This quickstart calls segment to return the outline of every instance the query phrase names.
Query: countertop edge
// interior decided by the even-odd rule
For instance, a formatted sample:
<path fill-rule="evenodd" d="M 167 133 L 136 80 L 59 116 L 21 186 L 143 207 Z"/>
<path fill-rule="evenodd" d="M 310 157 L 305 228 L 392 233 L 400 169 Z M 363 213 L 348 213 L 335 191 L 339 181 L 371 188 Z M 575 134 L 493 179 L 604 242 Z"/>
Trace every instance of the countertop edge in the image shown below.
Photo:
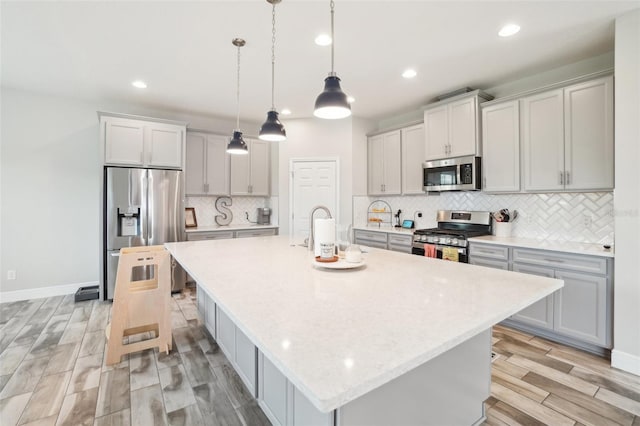
<path fill-rule="evenodd" d="M 592 256 L 611 258 L 615 258 L 614 248 L 606 250 L 602 244 L 592 243 L 546 241 L 514 237 L 481 236 L 469 238 L 468 242 L 474 242 L 494 245 L 533 249 Z"/>

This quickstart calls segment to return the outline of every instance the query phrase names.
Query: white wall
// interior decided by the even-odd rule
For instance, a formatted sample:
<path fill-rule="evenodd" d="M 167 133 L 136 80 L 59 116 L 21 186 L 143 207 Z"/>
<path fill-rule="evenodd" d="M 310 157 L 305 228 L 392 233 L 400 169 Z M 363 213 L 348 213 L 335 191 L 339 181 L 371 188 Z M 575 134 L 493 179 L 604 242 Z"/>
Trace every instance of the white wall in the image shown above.
<path fill-rule="evenodd" d="M 41 95 L 3 87 L 1 92 L 0 199 L 0 295 L 7 301 L 15 291 L 47 288 L 40 291 L 27 293 L 30 298 L 75 291 L 78 286 L 96 284 L 99 277 L 98 265 L 99 205 L 100 176 L 102 171 L 98 150 L 98 110 L 110 111 L 187 121 L 191 127 L 230 134 L 235 126 L 234 120 L 147 109 L 140 106 L 98 103 Z M 259 123 L 241 123 L 246 134 L 257 134 Z M 17 270 L 17 280 L 7 280 L 7 270 Z"/>
<path fill-rule="evenodd" d="M 373 122 L 355 118 L 336 120 L 326 120 L 315 118 L 286 120 L 287 140 L 280 143 L 278 148 L 279 152 L 279 222 L 281 235 L 289 232 L 289 168 L 291 159 L 308 158 L 338 158 L 340 163 L 340 177 L 339 192 L 340 190 L 338 225 L 346 225 L 351 223 L 352 213 L 352 201 L 354 177 L 354 165 L 358 170 L 358 180 L 364 172 L 366 177 L 366 138 L 365 133 L 373 127 Z M 361 162 L 364 154 L 364 169 Z M 354 163 L 354 152 L 357 156 Z M 363 155 L 363 144 L 365 148 Z"/>
<path fill-rule="evenodd" d="M 638 164 L 640 160 L 640 8 L 616 20 L 615 45 L 615 158 L 616 165 L 615 174 L 616 187 L 614 193 L 616 249 L 615 268 L 614 327 L 614 348 L 612 352 L 612 366 L 640 375 L 640 171 Z"/>

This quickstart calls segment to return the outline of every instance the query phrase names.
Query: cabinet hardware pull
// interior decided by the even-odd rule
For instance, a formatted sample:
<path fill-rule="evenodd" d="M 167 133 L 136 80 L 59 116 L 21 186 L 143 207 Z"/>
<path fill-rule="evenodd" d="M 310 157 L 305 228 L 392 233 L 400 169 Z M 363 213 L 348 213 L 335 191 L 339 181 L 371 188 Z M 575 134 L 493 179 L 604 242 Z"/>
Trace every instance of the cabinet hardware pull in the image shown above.
<path fill-rule="evenodd" d="M 563 185 L 564 183 L 564 173 L 562 172 L 561 171 L 559 175 L 560 177 L 560 184 Z"/>
<path fill-rule="evenodd" d="M 544 260 L 549 262 L 564 263 L 564 260 L 560 259 L 551 259 L 545 258 Z"/>
<path fill-rule="evenodd" d="M 567 185 L 571 184 L 570 177 L 570 171 L 569 173 L 567 170 L 566 175 L 565 181 Z"/>

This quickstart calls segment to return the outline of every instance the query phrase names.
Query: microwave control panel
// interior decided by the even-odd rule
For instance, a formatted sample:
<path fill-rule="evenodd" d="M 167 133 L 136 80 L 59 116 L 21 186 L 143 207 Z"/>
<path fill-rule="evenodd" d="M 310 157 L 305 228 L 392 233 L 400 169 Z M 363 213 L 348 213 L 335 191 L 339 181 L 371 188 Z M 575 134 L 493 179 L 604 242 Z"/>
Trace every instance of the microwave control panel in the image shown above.
<path fill-rule="evenodd" d="M 472 184 L 473 182 L 473 165 L 470 163 L 466 164 L 464 164 L 460 165 L 460 176 L 461 184 Z"/>

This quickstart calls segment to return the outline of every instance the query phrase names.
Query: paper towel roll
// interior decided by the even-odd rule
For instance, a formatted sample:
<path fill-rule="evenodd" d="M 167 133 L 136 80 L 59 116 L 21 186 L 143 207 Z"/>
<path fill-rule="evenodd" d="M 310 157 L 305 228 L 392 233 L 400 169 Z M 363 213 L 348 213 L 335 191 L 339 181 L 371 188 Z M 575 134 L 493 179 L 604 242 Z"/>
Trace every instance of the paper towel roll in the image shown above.
<path fill-rule="evenodd" d="M 314 256 L 321 256 L 320 243 L 326 243 L 335 244 L 336 236 L 335 219 L 331 218 L 332 219 L 315 219 L 314 226 Z"/>

